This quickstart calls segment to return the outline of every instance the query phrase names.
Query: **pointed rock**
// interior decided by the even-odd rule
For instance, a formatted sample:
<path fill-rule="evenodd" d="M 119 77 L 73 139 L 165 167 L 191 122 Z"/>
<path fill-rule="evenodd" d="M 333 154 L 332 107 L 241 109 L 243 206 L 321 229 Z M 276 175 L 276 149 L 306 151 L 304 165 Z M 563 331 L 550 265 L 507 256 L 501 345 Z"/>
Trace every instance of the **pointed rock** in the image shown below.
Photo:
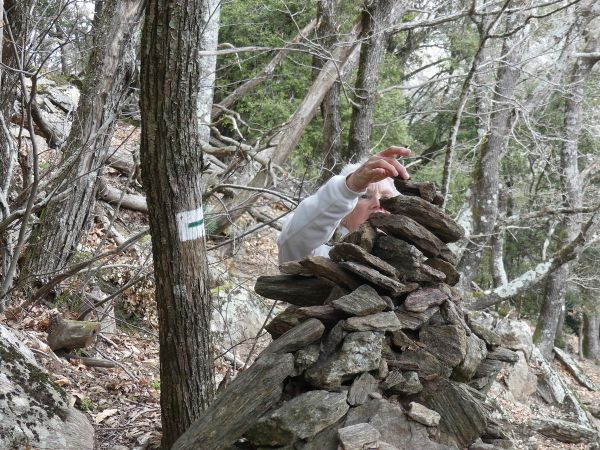
<path fill-rule="evenodd" d="M 357 406 L 365 403 L 368 399 L 370 394 L 377 391 L 378 384 L 376 379 L 368 373 L 363 373 L 355 379 L 350 388 L 348 395 L 348 403 L 352 406 Z"/>
<path fill-rule="evenodd" d="M 396 178 L 394 181 L 396 188 L 400 193 L 406 196 L 417 196 L 429 202 L 440 206 L 443 202 L 443 196 L 437 192 L 435 184 L 430 182 L 415 182 L 408 180 L 404 180 Z"/>
<path fill-rule="evenodd" d="M 342 342 L 348 333 L 343 327 L 343 321 L 340 321 L 331 329 L 327 335 L 322 341 L 322 348 L 324 353 L 328 354 L 333 353 Z"/>
<path fill-rule="evenodd" d="M 453 286 L 457 284 L 460 280 L 460 274 L 453 265 L 446 261 L 442 259 L 438 258 L 429 258 L 423 263 L 426 265 L 437 271 L 442 272 L 445 276 L 445 281 L 448 285 Z"/>
<path fill-rule="evenodd" d="M 346 243 L 354 244 L 364 249 L 366 252 L 371 253 L 376 239 L 377 233 L 374 227 L 367 222 L 365 222 L 359 226 L 358 229 L 345 235 L 340 241 Z"/>
<path fill-rule="evenodd" d="M 383 311 L 389 308 L 388 304 L 371 286 L 364 284 L 349 294 L 341 297 L 331 302 L 332 307 L 346 314 L 353 316 L 364 316 Z"/>
<path fill-rule="evenodd" d="M 297 275 L 278 275 L 274 276 L 259 276 L 254 287 L 256 293 L 270 299 L 283 301 L 300 306 L 307 306 L 322 305 L 329 295 L 334 284 L 329 281 L 320 279 L 315 277 L 308 277 Z"/>
<path fill-rule="evenodd" d="M 319 320 L 311 318 L 301 323 L 288 331 L 274 341 L 262 352 L 260 356 L 271 353 L 289 353 L 298 350 L 319 340 L 325 331 L 325 327 Z"/>
<path fill-rule="evenodd" d="M 464 237 L 464 229 L 442 210 L 429 202 L 419 197 L 399 195 L 395 197 L 381 200 L 382 207 L 393 214 L 408 216 L 429 230 L 444 242 L 454 242 Z"/>
<path fill-rule="evenodd" d="M 480 364 L 488 355 L 487 349 L 484 341 L 479 338 L 473 333 L 467 336 L 466 345 L 466 355 L 462 362 L 456 367 L 455 367 L 452 375 L 454 379 L 465 382 L 470 380 L 475 375 L 476 371 Z"/>
<path fill-rule="evenodd" d="M 333 246 L 329 253 L 331 259 L 336 262 L 346 261 L 362 263 L 371 267 L 390 277 L 395 278 L 398 273 L 394 267 L 383 260 L 367 252 L 359 246 L 349 243 L 338 243 Z"/>
<path fill-rule="evenodd" d="M 414 330 L 420 329 L 422 325 L 427 322 L 439 311 L 439 307 L 435 306 L 430 308 L 423 312 L 416 312 L 406 311 L 403 306 L 395 311 L 396 314 L 401 324 L 401 329 Z"/>

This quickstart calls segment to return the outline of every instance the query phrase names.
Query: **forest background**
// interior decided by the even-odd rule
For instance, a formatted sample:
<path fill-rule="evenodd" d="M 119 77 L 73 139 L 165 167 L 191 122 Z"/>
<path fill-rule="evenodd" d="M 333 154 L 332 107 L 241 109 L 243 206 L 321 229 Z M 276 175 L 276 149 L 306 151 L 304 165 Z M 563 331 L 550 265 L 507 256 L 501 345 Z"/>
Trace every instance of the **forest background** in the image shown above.
<path fill-rule="evenodd" d="M 233 253 L 241 241 L 266 226 L 279 227 L 285 215 L 343 165 L 393 145 L 409 146 L 414 154 L 404 160 L 414 180 L 436 182 L 444 196 L 444 208 L 466 228 L 468 237 L 455 250 L 460 257 L 461 284 L 473 309 L 493 308 L 535 321 L 535 339 L 546 356 L 565 331 L 579 333 L 583 356 L 600 359 L 600 328 L 598 258 L 599 83 L 596 63 L 600 58 L 600 6 L 592 0 L 415 1 L 385 0 L 368 2 L 267 0 L 174 2 L 130 0 L 79 1 L 73 0 L 4 0 L 0 134 L 0 308 L 17 317 L 37 302 L 61 302 L 73 311 L 90 301 L 92 310 L 107 306 L 123 309 L 123 294 L 151 296 L 155 286 L 160 328 L 177 326 L 181 339 L 192 334 L 203 354 L 188 357 L 183 365 L 199 381 L 191 387 L 166 380 L 174 372 L 166 356 L 179 342 L 161 340 L 162 395 L 183 389 L 194 405 L 163 405 L 163 431 L 172 443 L 210 401 L 214 393 L 210 328 L 209 264 L 218 265 L 224 248 Z M 81 93 L 77 109 L 65 113 L 72 125 L 65 130 L 49 120 L 41 97 L 52 83 L 77 85 Z M 187 247 L 177 237 L 175 212 L 197 208 L 202 201 L 208 246 L 201 239 Z M 128 234 L 115 230 L 121 213 L 128 208 L 141 211 L 150 218 L 150 230 L 142 227 Z M 126 272 L 108 261 L 146 242 L 150 231 L 154 253 L 130 262 Z M 120 277 L 120 284 L 99 299 L 90 288 Z M 95 246 L 88 245 L 98 222 L 105 232 Z M 116 146 L 111 144 L 115 131 L 134 130 Z M 110 182 L 111 169 L 122 174 L 119 183 Z"/>

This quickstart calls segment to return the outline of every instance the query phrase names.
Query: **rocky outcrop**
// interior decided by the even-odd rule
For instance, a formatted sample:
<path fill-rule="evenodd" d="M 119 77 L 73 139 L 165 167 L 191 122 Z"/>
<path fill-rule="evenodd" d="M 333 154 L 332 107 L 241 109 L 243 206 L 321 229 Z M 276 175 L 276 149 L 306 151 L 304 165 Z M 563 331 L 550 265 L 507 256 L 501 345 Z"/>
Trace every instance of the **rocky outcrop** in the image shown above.
<path fill-rule="evenodd" d="M 30 448 L 54 450 L 77 450 L 92 449 L 94 441 L 94 430 L 83 414 L 69 405 L 67 394 L 59 387 L 52 382 L 47 373 L 38 366 L 32 353 L 14 335 L 10 330 L 0 324 L 0 448 L 6 449 L 21 448 Z"/>

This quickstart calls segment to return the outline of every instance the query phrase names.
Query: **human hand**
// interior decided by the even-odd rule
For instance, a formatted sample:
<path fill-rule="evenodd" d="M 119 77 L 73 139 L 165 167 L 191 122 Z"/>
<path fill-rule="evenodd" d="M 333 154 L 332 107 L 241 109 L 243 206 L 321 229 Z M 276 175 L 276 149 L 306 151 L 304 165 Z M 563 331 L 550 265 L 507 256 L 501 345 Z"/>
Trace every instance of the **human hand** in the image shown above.
<path fill-rule="evenodd" d="M 399 177 L 405 180 L 411 179 L 405 167 L 397 161 L 396 157 L 408 156 L 411 152 L 408 148 L 393 146 L 371 157 L 366 161 L 354 172 L 346 178 L 346 184 L 351 191 L 358 192 L 363 192 L 371 183 L 375 183 L 389 177 Z"/>

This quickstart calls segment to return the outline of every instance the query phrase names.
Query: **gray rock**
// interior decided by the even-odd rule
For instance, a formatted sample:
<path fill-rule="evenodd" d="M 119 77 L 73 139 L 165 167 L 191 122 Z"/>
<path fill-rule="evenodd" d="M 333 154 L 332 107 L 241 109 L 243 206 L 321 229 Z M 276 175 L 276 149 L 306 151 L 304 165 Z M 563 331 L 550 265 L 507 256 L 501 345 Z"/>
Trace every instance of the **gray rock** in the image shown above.
<path fill-rule="evenodd" d="M 343 323 L 343 328 L 350 331 L 383 331 L 381 332 L 398 330 L 401 328 L 401 324 L 394 312 L 381 312 L 365 316 L 353 317 L 346 319 Z"/>
<path fill-rule="evenodd" d="M 64 391 L 52 382 L 48 374 L 38 366 L 32 354 L 7 327 L 0 325 L 0 418 L 0 448 L 21 448 L 82 450 L 94 448 L 94 430 L 83 414 L 69 405 L 68 396 Z"/>
<path fill-rule="evenodd" d="M 396 314 L 401 324 L 401 329 L 414 330 L 420 329 L 422 325 L 427 322 L 439 311 L 439 307 L 435 306 L 430 308 L 423 312 L 419 313 L 407 311 L 402 307 L 395 311 Z"/>
<path fill-rule="evenodd" d="M 436 326 L 428 325 L 421 328 L 419 335 L 419 339 L 428 349 L 435 356 L 441 361 L 451 367 L 455 367 L 462 362 L 466 355 L 466 334 L 463 328 L 453 325 L 448 325 Z"/>
<path fill-rule="evenodd" d="M 320 349 L 318 344 L 313 344 L 303 349 L 299 350 L 295 353 L 295 363 L 296 375 L 300 375 L 308 368 L 317 362 L 320 353 Z"/>
<path fill-rule="evenodd" d="M 378 374 L 379 379 L 384 379 L 388 376 L 389 372 L 389 368 L 387 362 L 385 358 L 381 358 L 379 367 Z"/>
<path fill-rule="evenodd" d="M 472 333 L 467 337 L 466 346 L 466 354 L 464 360 L 453 370 L 453 378 L 462 381 L 468 381 L 474 376 L 478 367 L 488 354 L 485 342 L 473 333 Z"/>
<path fill-rule="evenodd" d="M 469 326 L 474 333 L 486 342 L 487 345 L 492 346 L 498 346 L 501 344 L 501 340 L 500 336 L 491 329 L 487 327 L 481 322 L 471 319 L 469 322 Z"/>
<path fill-rule="evenodd" d="M 428 258 L 424 263 L 425 265 L 430 267 L 436 271 L 436 272 L 440 272 L 445 275 L 445 281 L 448 285 L 453 286 L 457 284 L 460 280 L 460 274 L 453 265 L 442 259 L 438 258 Z"/>
<path fill-rule="evenodd" d="M 416 402 L 409 402 L 409 409 L 407 413 L 408 417 L 424 425 L 431 427 L 438 426 L 441 418 L 440 414 Z"/>
<path fill-rule="evenodd" d="M 352 406 L 357 406 L 366 402 L 370 394 L 376 392 L 378 384 L 376 379 L 368 373 L 363 373 L 355 379 L 350 388 L 347 401 Z"/>
<path fill-rule="evenodd" d="M 343 321 L 340 321 L 331 329 L 325 338 L 321 341 L 322 347 L 322 351 L 327 354 L 333 353 L 338 347 L 342 342 L 348 333 L 343 327 Z"/>
<path fill-rule="evenodd" d="M 374 227 L 372 227 L 367 221 L 358 227 L 358 229 L 345 235 L 341 240 L 341 242 L 355 244 L 362 248 L 367 252 L 371 253 L 376 239 L 377 233 Z"/>
<path fill-rule="evenodd" d="M 394 279 L 384 275 L 372 268 L 363 264 L 351 262 L 342 262 L 338 265 L 358 275 L 364 279 L 386 291 L 393 298 L 415 290 L 419 286 L 414 283 L 404 284 Z"/>
<path fill-rule="evenodd" d="M 273 339 L 276 339 L 283 334 L 298 325 L 302 321 L 306 319 L 296 311 L 300 308 L 294 305 L 291 305 L 272 319 L 265 327 L 265 328 L 271 335 Z"/>
<path fill-rule="evenodd" d="M 346 261 L 356 262 L 365 264 L 375 269 L 388 276 L 395 278 L 397 274 L 395 267 L 374 255 L 366 251 L 359 246 L 349 243 L 338 243 L 331 248 L 329 255 L 332 260 L 337 262 Z"/>
<path fill-rule="evenodd" d="M 408 295 L 404 303 L 404 306 L 407 311 L 414 312 L 424 312 L 432 306 L 437 306 L 449 299 L 448 294 L 439 289 L 433 288 L 423 288 L 412 292 Z"/>
<path fill-rule="evenodd" d="M 497 373 L 501 370 L 503 364 L 501 361 L 489 359 L 490 358 L 485 358 L 478 366 L 474 375 L 474 378 L 495 377 Z"/>
<path fill-rule="evenodd" d="M 402 408 L 383 399 L 373 399 L 368 402 L 358 407 L 350 409 L 344 426 L 348 426 L 360 423 L 368 423 L 377 429 L 381 435 L 381 441 L 385 442 L 400 449 L 421 450 L 455 450 L 455 448 L 446 446 L 433 441 L 430 439 L 427 427 L 419 423 L 408 420 Z"/>
<path fill-rule="evenodd" d="M 401 330 L 397 330 L 392 332 L 391 333 L 391 344 L 401 350 L 404 350 L 408 348 L 417 348 L 417 344 Z"/>
<path fill-rule="evenodd" d="M 371 286 L 364 284 L 349 294 L 341 297 L 331 302 L 331 305 L 338 310 L 352 316 L 364 316 L 383 311 L 389 308 L 388 303 Z"/>
<path fill-rule="evenodd" d="M 352 272 L 346 270 L 338 264 L 327 257 L 319 256 L 308 256 L 301 260 L 300 259 L 300 264 L 307 270 L 316 276 L 332 282 L 345 288 L 352 290 L 360 286 L 358 278 L 353 275 Z"/>
<path fill-rule="evenodd" d="M 421 377 L 432 375 L 436 375 L 444 377 L 449 377 L 452 371 L 452 369 L 447 365 L 443 363 L 431 353 L 424 349 L 418 349 L 412 350 L 403 351 L 398 359 L 399 362 L 410 364 L 408 363 L 416 364 L 419 368 L 419 373 Z"/>
<path fill-rule="evenodd" d="M 306 392 L 286 402 L 278 409 L 261 418 L 246 434 L 246 438 L 256 446 L 282 446 L 290 444 L 297 440 L 309 438 L 336 422 L 345 415 L 349 408 L 346 399 L 346 392 L 336 393 L 319 390 Z"/>
<path fill-rule="evenodd" d="M 503 347 L 498 347 L 492 351 L 488 353 L 487 357 L 490 359 L 506 362 L 513 363 L 519 361 L 519 355 L 518 353 Z"/>
<path fill-rule="evenodd" d="M 422 391 L 423 387 L 419 379 L 417 372 L 411 371 L 403 373 L 397 370 L 395 370 L 390 372 L 390 373 L 382 385 L 383 390 L 392 394 L 398 394 L 411 395 L 416 394 Z"/>
<path fill-rule="evenodd" d="M 506 382 L 508 389 L 512 393 L 516 400 L 522 401 L 535 392 L 537 388 L 537 376 L 531 372 L 525 356 L 522 351 L 518 351 L 519 360 L 509 369 L 509 373 Z"/>
<path fill-rule="evenodd" d="M 361 423 L 338 429 L 338 431 L 340 440 L 345 450 L 362 450 L 366 448 L 374 448 L 378 446 L 378 441 L 380 437 L 380 432 L 370 424 L 366 423 Z"/>
<path fill-rule="evenodd" d="M 522 350 L 528 360 L 533 349 L 533 345 L 532 334 L 528 324 L 524 321 L 510 320 L 501 320 L 496 326 L 494 330 L 501 338 L 501 345 L 513 350 Z"/>
<path fill-rule="evenodd" d="M 375 332 L 366 331 L 360 332 L 349 333 L 345 338 L 340 350 L 326 358 L 322 359 L 304 373 L 307 381 L 317 387 L 330 388 L 339 387 L 343 381 L 348 379 L 357 374 L 378 369 L 381 357 L 381 353 L 383 344 L 383 334 Z"/>
<path fill-rule="evenodd" d="M 319 340 L 325 331 L 324 325 L 317 319 L 312 318 L 303 322 L 289 330 L 269 345 L 261 354 L 262 355 L 270 353 L 287 353 L 296 351 Z"/>
<path fill-rule="evenodd" d="M 440 307 L 440 312 L 445 321 L 445 323 L 459 326 L 464 329 L 467 335 L 471 335 L 471 330 L 467 324 L 464 317 L 464 311 L 452 300 L 446 300 Z"/>

